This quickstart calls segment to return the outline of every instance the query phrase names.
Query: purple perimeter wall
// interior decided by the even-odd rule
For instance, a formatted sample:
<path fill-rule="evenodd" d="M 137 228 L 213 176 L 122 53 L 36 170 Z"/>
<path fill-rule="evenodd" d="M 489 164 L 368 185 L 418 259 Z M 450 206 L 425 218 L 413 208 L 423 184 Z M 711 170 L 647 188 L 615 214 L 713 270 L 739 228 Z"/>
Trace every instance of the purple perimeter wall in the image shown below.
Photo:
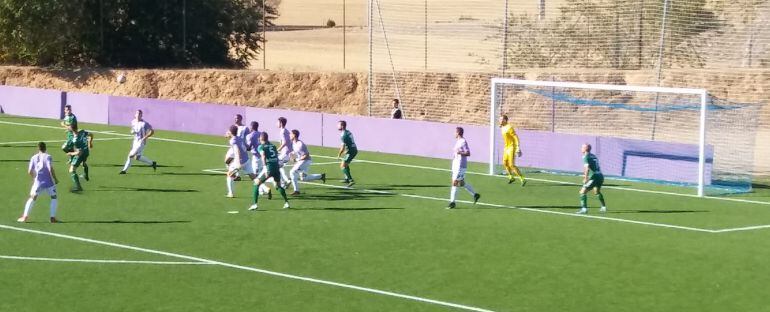
<path fill-rule="evenodd" d="M 456 125 L 432 122 L 388 119 L 272 109 L 267 109 L 165 100 L 124 97 L 5 86 L 0 86 L 0 105 L 7 114 L 47 118 L 60 118 L 62 105 L 71 104 L 80 121 L 125 126 L 129 125 L 137 109 L 143 109 L 146 119 L 155 129 L 213 135 L 222 135 L 233 122 L 234 115 L 243 114 L 245 124 L 254 121 L 260 122 L 260 130 L 275 136 L 277 117 L 287 117 L 288 128 L 300 130 L 303 141 L 310 145 L 338 148 L 341 144 L 336 124 L 340 120 L 346 120 L 360 150 L 446 159 L 451 159 Z M 579 173 L 583 167 L 580 146 L 584 143 L 590 143 L 595 147 L 594 152 L 600 159 L 603 172 L 609 175 L 692 183 L 697 179 L 697 145 L 659 142 L 521 130 L 519 134 L 524 155 L 516 161 L 521 166 Z M 465 129 L 465 136 L 472 150 L 471 161 L 487 163 L 489 158 L 488 126 L 459 125 Z M 710 184 L 713 150 L 710 146 L 707 150 L 707 180 Z"/>

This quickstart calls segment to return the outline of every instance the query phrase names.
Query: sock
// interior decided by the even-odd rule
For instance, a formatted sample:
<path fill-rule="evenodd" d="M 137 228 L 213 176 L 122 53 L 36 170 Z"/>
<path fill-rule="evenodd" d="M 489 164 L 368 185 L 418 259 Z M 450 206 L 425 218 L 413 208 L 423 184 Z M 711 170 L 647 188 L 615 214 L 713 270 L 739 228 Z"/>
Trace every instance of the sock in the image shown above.
<path fill-rule="evenodd" d="M 25 217 L 27 217 L 31 211 L 32 208 L 34 204 L 35 200 L 31 198 L 29 198 L 25 205 L 24 211 L 22 216 Z"/>
<path fill-rule="evenodd" d="M 131 161 L 132 161 L 131 157 L 128 157 L 126 161 L 122 170 L 123 171 L 127 171 L 131 165 Z"/>
<path fill-rule="evenodd" d="M 259 195 L 259 190 L 262 185 L 258 185 L 256 183 L 253 187 L 253 203 L 256 204 L 257 204 Z"/>
<path fill-rule="evenodd" d="M 476 194 L 473 188 L 470 184 L 466 183 L 465 183 L 464 187 L 471 195 L 475 195 Z"/>
<path fill-rule="evenodd" d="M 89 176 L 89 168 L 87 164 L 85 163 L 83 163 L 84 174 L 87 179 Z"/>
<path fill-rule="evenodd" d="M 279 186 L 277 189 L 278 189 L 278 191 L 286 203 L 287 201 L 288 203 L 288 198 L 287 196 L 284 188 Z"/>
<path fill-rule="evenodd" d="M 525 179 L 518 167 L 514 166 L 513 169 L 514 172 L 519 179 L 523 181 Z"/>
<path fill-rule="evenodd" d="M 290 173 L 291 178 L 291 182 L 293 186 L 293 188 L 295 192 L 299 192 L 299 171 L 294 171 L 293 169 Z"/>
<path fill-rule="evenodd" d="M 342 171 L 344 175 L 347 180 L 353 180 L 353 179 L 350 172 L 350 167 L 348 166 L 343 168 Z"/>
<path fill-rule="evenodd" d="M 50 217 L 56 217 L 57 205 L 57 200 L 56 198 L 52 198 L 51 200 L 50 207 Z"/>
<path fill-rule="evenodd" d="M 597 195 L 602 207 L 606 207 L 604 198 L 602 193 L 598 193 Z"/>
<path fill-rule="evenodd" d="M 71 173 L 71 178 L 77 188 L 81 188 L 80 181 L 79 183 L 79 178 L 76 172 L 74 171 L 72 172 Z"/>
<path fill-rule="evenodd" d="M 450 195 L 450 202 L 455 202 L 456 198 L 457 188 L 456 186 L 452 186 L 451 188 Z"/>
<path fill-rule="evenodd" d="M 234 181 L 232 177 L 228 176 L 227 175 L 227 180 L 226 178 L 227 184 L 228 194 L 233 194 L 232 188 L 233 190 L 233 185 Z"/>
<path fill-rule="evenodd" d="M 145 164 L 152 165 L 153 161 L 150 159 L 144 156 L 141 156 L 137 159 Z"/>
<path fill-rule="evenodd" d="M 581 208 L 586 208 L 587 206 L 587 196 L 585 194 L 581 194 L 580 197 Z"/>

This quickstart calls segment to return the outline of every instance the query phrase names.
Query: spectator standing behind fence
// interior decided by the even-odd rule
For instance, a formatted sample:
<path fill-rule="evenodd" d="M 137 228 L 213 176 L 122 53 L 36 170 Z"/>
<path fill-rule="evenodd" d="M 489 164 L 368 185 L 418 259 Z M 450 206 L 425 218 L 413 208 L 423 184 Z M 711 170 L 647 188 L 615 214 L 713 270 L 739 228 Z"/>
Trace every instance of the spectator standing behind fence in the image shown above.
<path fill-rule="evenodd" d="M 400 107 L 400 103 L 399 99 L 393 99 L 392 104 L 393 102 L 393 109 L 391 115 L 392 119 L 403 119 L 403 115 L 401 110 Z"/>

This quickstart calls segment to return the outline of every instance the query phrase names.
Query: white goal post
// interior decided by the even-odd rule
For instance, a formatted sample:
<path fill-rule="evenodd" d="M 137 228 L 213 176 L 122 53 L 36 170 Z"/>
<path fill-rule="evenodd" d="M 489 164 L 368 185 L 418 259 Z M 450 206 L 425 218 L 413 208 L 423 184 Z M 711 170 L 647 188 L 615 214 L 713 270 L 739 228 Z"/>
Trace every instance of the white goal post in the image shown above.
<path fill-rule="evenodd" d="M 698 160 L 697 191 L 698 196 L 704 196 L 704 190 L 706 183 L 706 128 L 708 101 L 708 91 L 704 89 L 684 88 L 676 88 L 641 86 L 623 85 L 581 83 L 575 82 L 545 81 L 524 80 L 501 78 L 491 78 L 489 129 L 490 133 L 489 148 L 490 157 L 489 162 L 489 174 L 494 176 L 497 157 L 498 153 L 496 145 L 496 136 L 499 130 L 497 122 L 500 112 L 498 111 L 499 105 L 499 96 L 498 92 L 502 90 L 501 86 L 516 86 L 524 88 L 529 87 L 546 87 L 572 89 L 637 92 L 659 94 L 675 94 L 696 96 L 700 97 L 699 135 Z"/>

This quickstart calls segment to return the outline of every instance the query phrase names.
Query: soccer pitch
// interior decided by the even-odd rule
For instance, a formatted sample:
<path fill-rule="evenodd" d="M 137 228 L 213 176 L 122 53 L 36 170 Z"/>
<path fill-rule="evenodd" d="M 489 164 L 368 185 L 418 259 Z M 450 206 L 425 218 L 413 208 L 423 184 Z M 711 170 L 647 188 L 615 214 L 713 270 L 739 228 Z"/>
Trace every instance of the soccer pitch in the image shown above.
<path fill-rule="evenodd" d="M 80 195 L 71 193 L 65 158 L 59 147 L 66 136 L 58 121 L 0 116 L 0 195 L 3 199 L 0 220 L 0 311 L 433 311 L 456 310 L 481 311 L 754 311 L 766 309 L 770 228 L 770 189 L 758 187 L 750 194 L 705 198 L 694 197 L 694 189 L 607 179 L 604 190 L 610 212 L 599 215 L 597 198 L 589 195 L 589 215 L 576 216 L 580 177 L 527 172 L 528 186 L 508 185 L 506 178 L 484 175 L 485 165 L 470 164 L 467 179 L 483 197 L 475 206 L 465 190 L 460 190 L 457 210 L 447 210 L 451 161 L 364 152 L 350 165 L 357 184 L 348 190 L 338 182 L 342 177 L 333 149 L 312 147 L 314 173 L 328 173 L 329 182 L 303 184 L 303 195 L 291 199 L 292 209 L 284 210 L 279 196 L 260 199 L 260 211 L 249 213 L 251 183 L 236 182 L 235 199 L 226 198 L 223 158 L 226 150 L 225 138 L 161 131 L 148 144 L 145 154 L 159 163 L 158 171 L 136 163 L 126 175 L 118 175 L 130 146 L 127 127 L 82 124 L 96 139 L 89 159 L 91 178 Z M 16 224 L 31 186 L 26 167 L 38 141 L 47 141 L 59 182 L 59 224 L 48 224 L 48 196 L 41 194 L 27 224 Z M 472 149 L 484 148 L 486 142 L 469 142 Z M 449 152 L 454 141 L 450 132 L 445 143 Z"/>

